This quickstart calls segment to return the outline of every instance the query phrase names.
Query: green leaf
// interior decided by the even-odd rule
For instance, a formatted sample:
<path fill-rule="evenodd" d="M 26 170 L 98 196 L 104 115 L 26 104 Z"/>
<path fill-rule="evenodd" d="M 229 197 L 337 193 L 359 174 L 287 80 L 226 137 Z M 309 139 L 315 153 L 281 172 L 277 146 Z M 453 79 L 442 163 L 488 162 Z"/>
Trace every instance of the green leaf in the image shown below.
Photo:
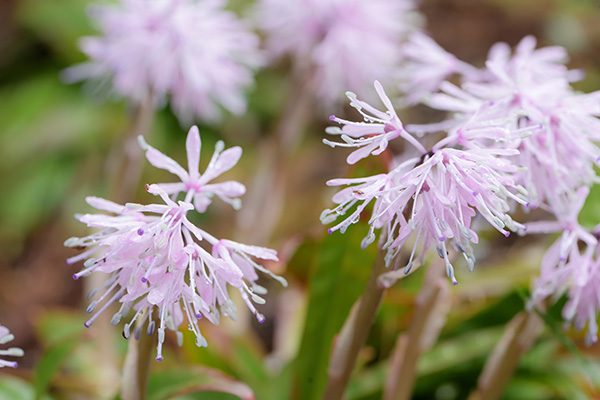
<path fill-rule="evenodd" d="M 0 400 L 31 400 L 34 396 L 34 389 L 30 383 L 21 379 L 8 375 L 0 375 Z M 46 395 L 46 396 L 41 397 L 41 400 L 52 400 L 52 397 Z"/>
<path fill-rule="evenodd" d="M 366 232 L 366 224 L 356 224 L 346 234 L 335 233 L 327 236 L 321 245 L 309 287 L 309 301 L 304 332 L 297 362 L 297 391 L 299 399 L 320 399 L 326 383 L 328 362 L 334 337 L 338 334 L 352 306 L 364 289 L 376 256 L 377 250 L 375 244 L 364 250 L 360 248 L 360 243 Z"/>
<path fill-rule="evenodd" d="M 55 374 L 59 371 L 75 348 L 80 342 L 76 340 L 66 340 L 48 349 L 42 356 L 35 367 L 34 376 L 34 384 L 36 395 L 36 399 L 40 399 L 46 392 Z"/>
<path fill-rule="evenodd" d="M 180 398 L 185 395 L 187 400 L 200 397 L 189 397 L 192 393 L 203 392 L 201 399 L 226 399 L 221 395 L 212 395 L 204 392 L 218 392 L 225 393 L 236 396 L 243 400 L 254 400 L 254 395 L 251 389 L 245 384 L 229 377 L 217 370 L 209 368 L 196 366 L 183 368 L 172 369 L 151 373 L 149 381 L 148 392 L 148 400 L 162 400 Z"/>
<path fill-rule="evenodd" d="M 590 188 L 590 192 L 582 209 L 578 217 L 579 222 L 585 227 L 589 229 L 593 229 L 600 221 L 600 185 L 595 185 Z"/>
<path fill-rule="evenodd" d="M 51 382 L 55 375 L 65 364 L 76 347 L 81 343 L 81 339 L 85 330 L 81 318 L 78 314 L 64 311 L 50 311 L 42 315 L 37 321 L 36 330 L 38 336 L 47 347 L 46 351 L 42 355 L 35 367 L 33 381 L 37 400 L 46 393 Z"/>

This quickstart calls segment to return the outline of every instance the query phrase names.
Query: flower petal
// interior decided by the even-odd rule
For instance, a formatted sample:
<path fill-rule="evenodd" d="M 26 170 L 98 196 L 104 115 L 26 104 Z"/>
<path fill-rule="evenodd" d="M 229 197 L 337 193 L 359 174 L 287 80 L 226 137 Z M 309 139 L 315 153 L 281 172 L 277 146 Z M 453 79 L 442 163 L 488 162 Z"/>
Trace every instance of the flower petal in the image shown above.
<path fill-rule="evenodd" d="M 188 162 L 188 170 L 191 181 L 199 178 L 199 165 L 201 146 L 201 141 L 198 128 L 197 126 L 192 126 L 189 131 L 186 142 L 186 146 Z"/>

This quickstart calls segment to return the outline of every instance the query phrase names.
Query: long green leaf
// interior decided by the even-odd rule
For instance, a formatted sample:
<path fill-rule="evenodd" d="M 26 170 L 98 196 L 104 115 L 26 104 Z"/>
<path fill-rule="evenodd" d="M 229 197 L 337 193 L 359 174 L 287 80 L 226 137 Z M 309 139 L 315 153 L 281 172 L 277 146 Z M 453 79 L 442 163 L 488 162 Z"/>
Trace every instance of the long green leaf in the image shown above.
<path fill-rule="evenodd" d="M 366 284 L 377 252 L 375 244 L 364 250 L 359 245 L 366 232 L 366 226 L 359 224 L 344 234 L 335 233 L 328 236 L 322 242 L 316 264 L 310 282 L 308 311 L 297 363 L 296 395 L 298 399 L 307 400 L 320 399 L 326 382 L 328 362 L 334 337 L 340 330 L 354 302 L 358 299 Z"/>
<path fill-rule="evenodd" d="M 36 399 L 40 399 L 46 392 L 52 379 L 66 361 L 71 353 L 79 343 L 77 340 L 68 340 L 55 345 L 45 352 L 37 363 L 34 373 L 34 384 L 36 395 Z"/>

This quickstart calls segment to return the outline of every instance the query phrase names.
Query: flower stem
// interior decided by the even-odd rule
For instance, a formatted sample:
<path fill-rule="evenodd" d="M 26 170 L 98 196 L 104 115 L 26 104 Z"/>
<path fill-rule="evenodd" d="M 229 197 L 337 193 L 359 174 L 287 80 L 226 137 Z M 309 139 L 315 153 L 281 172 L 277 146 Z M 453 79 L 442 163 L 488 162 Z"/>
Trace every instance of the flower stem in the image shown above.
<path fill-rule="evenodd" d="M 155 344 L 154 341 L 155 335 L 147 335 L 145 330 L 146 324 L 139 322 L 147 320 L 143 317 L 138 319 L 136 325 L 136 329 L 140 329 L 141 333 L 139 339 L 131 338 L 129 340 L 127 353 L 123 369 L 122 386 L 121 396 L 123 400 L 145 400 L 147 392 L 147 385 L 150 368 L 152 350 Z"/>
<path fill-rule="evenodd" d="M 259 156 L 261 161 L 258 171 L 255 173 L 251 189 L 246 198 L 247 204 L 238 215 L 238 233 L 241 239 L 252 238 L 256 244 L 267 244 L 281 216 L 285 203 L 285 192 L 293 168 L 292 157 L 301 141 L 301 136 L 311 105 L 313 81 L 308 73 L 305 79 L 296 78 L 290 92 L 290 97 L 287 103 L 279 121 L 267 140 L 261 147 Z"/>
<path fill-rule="evenodd" d="M 391 359 L 388 376 L 384 392 L 384 400 L 403 400 L 410 399 L 415 379 L 417 363 L 421 353 L 433 345 L 437 339 L 439 333 L 445 322 L 447 314 L 450 308 L 450 299 L 451 295 L 448 280 L 444 275 L 444 268 L 434 264 L 428 268 L 427 275 L 422 288 L 416 299 L 416 304 L 408 333 L 400 335 Z"/>
<path fill-rule="evenodd" d="M 378 282 L 379 276 L 386 271 L 384 256 L 385 252 L 380 250 L 363 294 L 354 306 L 345 323 L 334 345 L 328 370 L 329 377 L 323 398 L 325 400 L 338 400 L 342 398 L 351 375 L 359 352 L 366 340 L 376 314 L 386 291 Z"/>
<path fill-rule="evenodd" d="M 502 337 L 495 347 L 491 355 L 488 359 L 480 376 L 477 383 L 477 388 L 469 395 L 469 400 L 494 400 L 500 397 L 506 385 L 514 373 L 523 354 L 531 347 L 542 331 L 543 323 L 539 316 L 533 311 L 522 311 L 512 318 L 506 326 L 505 331 Z"/>
<path fill-rule="evenodd" d="M 141 160 L 143 156 L 143 152 L 138 143 L 137 138 L 140 134 L 147 139 L 150 133 L 154 118 L 154 104 L 150 92 L 145 100 L 136 106 L 133 111 L 131 125 L 128 131 L 116 145 L 109 159 L 109 165 L 111 168 L 111 182 L 110 199 L 119 203 L 123 203 L 131 200 L 137 189 L 143 168 Z"/>
<path fill-rule="evenodd" d="M 120 203 L 131 201 L 139 182 L 142 169 L 141 157 L 143 153 L 137 143 L 137 135 L 147 136 L 152 124 L 154 113 L 152 98 L 149 94 L 146 101 L 136 106 L 132 115 L 129 130 L 118 140 L 114 144 L 107 164 L 108 168 L 110 190 L 107 198 Z M 102 374 L 99 379 L 104 382 L 102 386 L 109 387 L 117 380 L 119 376 L 115 352 L 115 342 L 113 334 L 113 328 L 110 324 L 110 311 L 100 315 L 92 329 L 96 332 L 94 336 L 98 338 L 98 344 L 100 351 L 100 357 L 98 362 L 102 367 Z M 105 284 L 108 275 L 100 274 L 92 274 L 84 283 L 86 293 Z M 118 386 L 114 384 L 114 392 L 118 390 Z"/>

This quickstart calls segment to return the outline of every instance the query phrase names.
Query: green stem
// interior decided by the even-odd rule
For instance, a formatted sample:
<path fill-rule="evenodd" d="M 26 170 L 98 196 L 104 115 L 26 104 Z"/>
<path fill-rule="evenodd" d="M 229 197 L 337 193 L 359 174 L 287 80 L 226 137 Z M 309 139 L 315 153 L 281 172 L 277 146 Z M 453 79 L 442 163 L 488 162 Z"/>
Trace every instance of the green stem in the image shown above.
<path fill-rule="evenodd" d="M 131 201 L 138 188 L 139 183 L 143 168 L 142 158 L 144 153 L 138 143 L 137 138 L 141 135 L 148 139 L 151 130 L 154 118 L 154 106 L 152 97 L 149 93 L 144 102 L 137 105 L 134 110 L 132 116 L 131 127 L 119 142 L 115 148 L 113 153 L 109 159 L 109 166 L 111 169 L 111 178 L 110 199 L 119 203 Z"/>
<path fill-rule="evenodd" d="M 137 135 L 147 136 L 152 124 L 154 113 L 152 98 L 149 94 L 144 102 L 136 106 L 132 115 L 130 127 L 120 140 L 114 143 L 108 162 L 109 183 L 110 187 L 108 198 L 121 204 L 131 200 L 139 184 L 142 168 L 141 158 L 143 154 L 137 142 Z M 100 353 L 99 364 L 103 366 L 101 379 L 103 388 L 111 385 L 118 380 L 118 369 L 116 363 L 115 346 L 113 332 L 113 328 L 110 324 L 111 312 L 104 312 L 97 320 L 92 328 L 96 333 Z M 106 281 L 107 276 L 102 274 L 92 274 L 85 282 L 85 292 L 89 292 L 95 288 L 102 287 Z M 117 384 L 113 390 L 117 391 Z"/>
<path fill-rule="evenodd" d="M 405 400 L 410 399 L 415 380 L 417 363 L 422 352 L 431 347 L 436 340 L 440 330 L 444 324 L 450 304 L 450 291 L 448 281 L 444 274 L 444 267 L 434 264 L 428 267 L 427 276 L 417 297 L 412 319 L 409 328 L 409 332 L 400 336 L 397 341 L 396 347 L 391 358 L 388 377 L 384 393 L 384 400 Z"/>
<path fill-rule="evenodd" d="M 279 121 L 267 140 L 261 147 L 259 157 L 261 161 L 246 198 L 246 205 L 238 215 L 237 226 L 238 234 L 241 240 L 251 239 L 258 244 L 267 244 L 282 214 L 285 203 L 285 194 L 287 185 L 290 181 L 290 175 L 293 171 L 292 157 L 296 150 L 300 141 L 305 123 L 310 111 L 312 95 L 312 79 L 296 79 L 292 86 L 290 97 Z"/>
<path fill-rule="evenodd" d="M 513 375 L 518 366 L 522 356 L 527 352 L 541 333 L 543 325 L 542 321 L 538 315 L 533 311 L 530 312 L 522 311 L 512 318 L 506 326 L 505 331 L 502 337 L 495 347 L 491 355 L 488 359 L 478 380 L 476 389 L 469 395 L 469 400 L 496 400 L 500 397 L 506 385 Z"/>
<path fill-rule="evenodd" d="M 122 388 L 121 396 L 123 400 L 145 400 L 147 397 L 147 385 L 150 368 L 151 356 L 155 343 L 155 335 L 148 335 L 146 332 L 146 324 L 138 322 L 145 319 L 141 317 L 136 324 L 136 329 L 140 329 L 141 332 L 138 340 L 132 337 L 129 340 L 127 353 L 123 369 Z"/>
<path fill-rule="evenodd" d="M 386 271 L 384 257 L 386 252 L 380 251 L 374 265 L 363 295 L 354 306 L 345 323 L 334 345 L 328 370 L 328 380 L 323 399 L 328 400 L 337 400 L 342 399 L 355 365 L 358 354 L 367 339 L 370 329 L 386 291 L 378 282 L 379 276 Z"/>

